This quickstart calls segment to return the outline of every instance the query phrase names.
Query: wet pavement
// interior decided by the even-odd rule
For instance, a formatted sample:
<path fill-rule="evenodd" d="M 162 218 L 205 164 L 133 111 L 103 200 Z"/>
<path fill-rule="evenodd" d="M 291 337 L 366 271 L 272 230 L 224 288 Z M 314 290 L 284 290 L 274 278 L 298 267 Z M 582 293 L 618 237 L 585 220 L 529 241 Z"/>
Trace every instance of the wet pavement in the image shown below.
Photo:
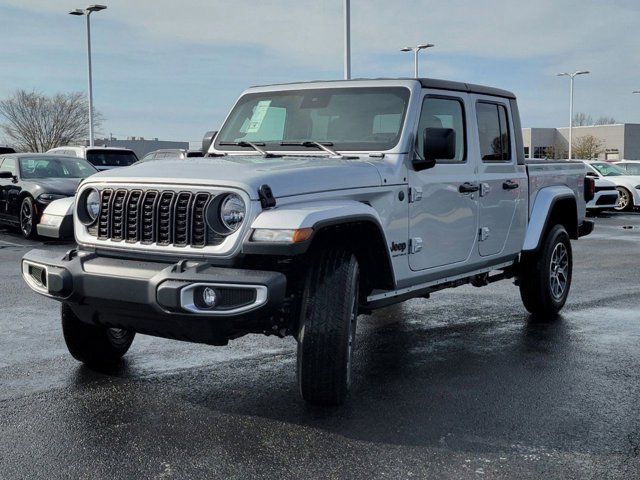
<path fill-rule="evenodd" d="M 300 400 L 295 387 L 295 341 L 250 335 L 219 348 L 138 336 L 120 369 L 99 375 L 80 365 L 67 353 L 60 329 L 58 303 L 33 294 L 20 280 L 19 259 L 29 248 L 43 243 L 26 241 L 13 232 L 0 229 L 0 479 L 29 478 L 278 478 L 558 478 L 569 479 L 640 478 L 640 215 L 609 215 L 596 218 L 596 232 L 574 243 L 574 284 L 562 317 L 552 321 L 535 321 L 524 312 L 516 287 L 506 280 L 484 288 L 466 287 L 435 293 L 430 300 L 415 300 L 359 318 L 354 385 L 346 405 L 332 410 L 310 407 Z M 55 243 L 44 247 L 64 251 L 72 245 Z"/>

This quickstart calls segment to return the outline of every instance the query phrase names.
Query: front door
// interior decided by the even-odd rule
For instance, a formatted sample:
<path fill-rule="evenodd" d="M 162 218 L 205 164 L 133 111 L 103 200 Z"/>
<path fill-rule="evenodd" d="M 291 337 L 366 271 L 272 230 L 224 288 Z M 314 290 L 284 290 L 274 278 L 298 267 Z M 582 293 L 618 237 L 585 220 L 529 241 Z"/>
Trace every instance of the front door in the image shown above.
<path fill-rule="evenodd" d="M 478 186 L 475 165 L 467 150 L 468 139 L 465 126 L 469 124 L 469 119 L 465 117 L 466 113 L 464 100 L 468 95 L 448 96 L 425 94 L 417 130 L 416 155 L 421 155 L 423 143 L 423 133 L 425 128 L 452 128 L 456 135 L 456 154 L 453 160 L 437 160 L 435 167 L 420 172 L 411 170 L 409 174 L 410 195 L 409 202 L 409 228 L 410 246 L 409 264 L 411 269 L 415 271 L 455 264 L 467 260 L 472 253 L 476 238 L 478 215 Z"/>
<path fill-rule="evenodd" d="M 479 255 L 484 256 L 496 255 L 503 252 L 513 224 L 518 205 L 525 200 L 527 176 L 523 165 L 518 167 L 515 152 L 515 143 L 508 100 L 502 101 L 494 99 L 486 100 L 479 98 L 475 104 L 478 136 L 480 151 L 480 161 L 478 167 L 478 179 L 480 186 L 479 198 L 480 204 L 478 243 Z"/>

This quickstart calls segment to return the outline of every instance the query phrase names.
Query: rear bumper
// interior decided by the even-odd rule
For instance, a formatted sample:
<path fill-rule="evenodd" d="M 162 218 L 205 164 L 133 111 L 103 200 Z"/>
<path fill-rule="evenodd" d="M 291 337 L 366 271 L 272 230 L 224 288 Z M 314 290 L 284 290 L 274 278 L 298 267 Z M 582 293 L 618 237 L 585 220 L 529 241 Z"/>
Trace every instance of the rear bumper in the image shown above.
<path fill-rule="evenodd" d="M 578 231 L 578 237 L 582 237 L 588 235 L 593 232 L 595 224 L 593 221 L 588 220 L 584 220 L 582 224 L 579 226 Z"/>
<path fill-rule="evenodd" d="M 273 313 L 283 304 L 286 288 L 286 278 L 282 273 L 214 267 L 203 261 L 168 263 L 125 260 L 98 256 L 92 253 L 72 251 L 63 257 L 58 253 L 41 250 L 31 250 L 22 259 L 22 273 L 26 283 L 36 292 L 67 303 L 81 320 L 89 323 L 128 329 L 152 335 L 211 344 L 224 344 L 227 340 L 247 333 L 263 331 Z M 209 309 L 200 301 L 202 290 L 207 287 L 213 289 L 219 301 Z"/>

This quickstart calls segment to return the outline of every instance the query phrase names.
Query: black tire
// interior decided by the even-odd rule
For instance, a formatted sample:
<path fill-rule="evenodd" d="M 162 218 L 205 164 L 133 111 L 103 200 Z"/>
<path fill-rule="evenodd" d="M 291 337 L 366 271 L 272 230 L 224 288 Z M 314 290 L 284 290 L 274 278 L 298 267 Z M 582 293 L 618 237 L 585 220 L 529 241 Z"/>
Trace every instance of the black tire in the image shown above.
<path fill-rule="evenodd" d="M 623 187 L 616 187 L 619 193 L 619 197 L 618 204 L 613 209 L 620 212 L 625 211 L 629 211 L 633 210 L 634 206 L 633 196 L 630 191 Z"/>
<path fill-rule="evenodd" d="M 314 256 L 306 279 L 301 302 L 297 357 L 297 374 L 298 386 L 302 396 L 309 403 L 326 406 L 340 405 L 345 399 L 351 383 L 352 355 L 354 344 L 358 310 L 359 286 L 359 267 L 356 257 L 346 249 L 337 248 L 319 252 Z"/>
<path fill-rule="evenodd" d="M 562 225 L 554 225 L 546 234 L 537 253 L 523 254 L 520 267 L 519 282 L 521 298 L 526 309 L 533 314 L 540 317 L 554 317 L 563 307 L 567 299 L 571 285 L 572 273 L 572 253 L 570 239 L 568 234 Z M 564 251 L 565 256 L 561 257 Z"/>
<path fill-rule="evenodd" d="M 37 225 L 39 220 L 34 201 L 30 196 L 26 196 L 21 203 L 19 215 L 20 230 L 24 238 L 29 239 L 34 239 L 37 235 Z"/>
<path fill-rule="evenodd" d="M 62 303 L 61 314 L 63 334 L 68 350 L 75 359 L 91 367 L 99 369 L 116 365 L 129 349 L 135 336 L 135 332 L 121 329 L 110 328 L 93 325 L 83 322 L 76 316 L 68 305 Z"/>

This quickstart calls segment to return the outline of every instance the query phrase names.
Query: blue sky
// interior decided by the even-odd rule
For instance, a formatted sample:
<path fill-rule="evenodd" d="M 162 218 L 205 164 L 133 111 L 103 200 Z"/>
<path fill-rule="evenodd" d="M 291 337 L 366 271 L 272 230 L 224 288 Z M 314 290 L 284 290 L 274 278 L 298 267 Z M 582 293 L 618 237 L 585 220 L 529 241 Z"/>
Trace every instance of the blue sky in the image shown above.
<path fill-rule="evenodd" d="M 107 118 L 99 133 L 198 142 L 206 130 L 217 129 L 231 105 L 246 86 L 259 84 L 342 77 L 342 0 L 134 0 L 103 0 L 110 8 L 92 17 L 95 107 Z M 352 0 L 352 69 L 354 77 L 411 76 L 412 56 L 398 51 L 399 47 L 425 42 L 437 44 L 422 57 L 422 75 L 491 85 L 513 90 L 518 96 L 524 126 L 565 126 L 568 121 L 568 79 L 554 77 L 557 72 L 589 68 L 593 74 L 576 80 L 576 109 L 595 116 L 612 116 L 621 122 L 640 122 L 640 95 L 630 94 L 640 87 L 640 3 L 636 0 L 466 0 L 435 1 L 431 0 Z M 85 5 L 75 0 L 0 0 L 0 61 L 3 66 L 0 81 L 0 99 L 19 87 L 50 93 L 86 90 L 85 26 L 82 18 L 68 15 L 68 10 Z"/>

